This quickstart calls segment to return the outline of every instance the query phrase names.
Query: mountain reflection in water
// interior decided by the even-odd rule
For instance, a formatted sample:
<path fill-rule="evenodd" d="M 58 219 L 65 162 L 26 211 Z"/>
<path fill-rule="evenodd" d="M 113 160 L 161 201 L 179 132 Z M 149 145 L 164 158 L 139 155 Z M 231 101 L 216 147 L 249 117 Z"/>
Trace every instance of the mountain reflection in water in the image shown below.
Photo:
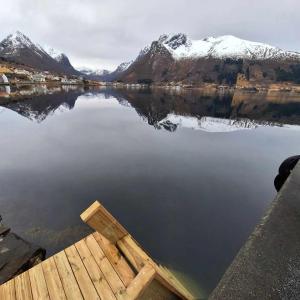
<path fill-rule="evenodd" d="M 181 90 L 169 91 L 161 89 L 150 90 L 146 89 L 136 90 L 125 89 L 121 90 L 113 89 L 104 89 L 102 88 L 100 92 L 95 89 L 91 92 L 86 91 L 86 97 L 100 93 L 105 99 L 114 98 L 122 105 L 134 108 L 138 114 L 150 125 L 158 129 L 164 129 L 172 132 L 179 128 L 187 128 L 212 132 L 227 132 L 245 129 L 252 129 L 263 126 L 274 126 L 285 127 L 285 124 L 294 125 L 300 125 L 300 94 L 278 93 L 258 93 L 238 91 L 231 93 L 207 93 L 197 90 Z M 51 115 L 58 111 L 73 109 L 78 98 L 85 91 L 82 89 L 77 89 L 73 87 L 71 90 L 59 90 L 59 93 L 44 94 L 35 96 L 28 100 L 9 103 L 2 106 L 17 112 L 27 118 L 41 122 Z"/>
<path fill-rule="evenodd" d="M 299 153 L 300 95 L 288 93 L 249 93 L 238 91 L 234 93 L 212 93 L 196 90 L 185 90 L 145 89 L 135 90 L 66 88 L 60 87 L 52 88 L 40 86 L 39 88 L 27 87 L 26 91 L 16 91 L 13 87 L 8 98 L 0 99 L 4 103 L 0 109 L 0 138 L 2 158 L 0 162 L 0 212 L 6 224 L 23 237 L 46 248 L 48 256 L 77 241 L 90 231 L 81 221 L 79 215 L 94 199 L 99 199 L 150 253 L 152 257 L 181 273 L 188 275 L 207 294 L 212 290 L 274 197 L 273 180 L 279 164 L 287 157 Z"/>

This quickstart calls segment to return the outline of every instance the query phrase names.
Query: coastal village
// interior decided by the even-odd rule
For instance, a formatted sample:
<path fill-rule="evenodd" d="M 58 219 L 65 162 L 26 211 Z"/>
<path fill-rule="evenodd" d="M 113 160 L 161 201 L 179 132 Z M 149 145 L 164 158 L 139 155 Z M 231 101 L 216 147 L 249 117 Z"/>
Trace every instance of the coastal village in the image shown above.
<path fill-rule="evenodd" d="M 74 84 L 83 84 L 85 80 L 87 83 L 92 84 L 99 84 L 99 82 L 87 80 L 86 81 L 83 76 L 76 76 L 74 75 L 70 76 L 64 75 L 54 74 L 48 71 L 40 71 L 32 69 L 28 67 L 24 68 L 16 67 L 9 66 L 0 64 L 0 84 L 5 84 L 3 85 L 11 84 L 48 83 Z"/>

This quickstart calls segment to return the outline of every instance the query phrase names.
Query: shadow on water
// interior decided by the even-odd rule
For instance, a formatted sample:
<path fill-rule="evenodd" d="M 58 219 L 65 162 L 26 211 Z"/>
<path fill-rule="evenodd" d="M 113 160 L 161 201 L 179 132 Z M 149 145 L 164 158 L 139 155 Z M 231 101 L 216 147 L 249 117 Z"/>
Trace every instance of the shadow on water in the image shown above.
<path fill-rule="evenodd" d="M 0 209 L 6 223 L 23 237 L 46 248 L 49 256 L 90 233 L 90 229 L 81 223 L 79 215 L 93 200 L 100 198 L 105 205 L 151 254 L 155 258 L 196 284 L 204 296 L 211 291 L 251 232 L 275 195 L 272 182 L 280 162 L 288 156 L 299 153 L 300 95 L 285 93 L 254 93 L 238 91 L 234 93 L 212 93 L 196 90 L 167 90 L 161 89 L 121 90 L 104 88 L 91 90 L 42 87 L 38 89 L 26 88 L 23 94 L 15 90 L 2 93 L 7 101 L 0 109 L 0 134 L 2 159 L 0 163 Z"/>

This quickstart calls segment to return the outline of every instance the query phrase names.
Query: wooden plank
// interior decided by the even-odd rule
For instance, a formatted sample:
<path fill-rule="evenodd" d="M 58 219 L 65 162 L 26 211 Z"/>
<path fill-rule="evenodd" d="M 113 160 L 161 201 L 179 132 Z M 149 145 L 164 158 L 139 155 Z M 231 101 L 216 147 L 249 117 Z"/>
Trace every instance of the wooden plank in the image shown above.
<path fill-rule="evenodd" d="M 178 286 L 181 286 L 181 289 L 185 289 L 184 285 L 180 282 L 178 278 L 167 268 L 161 265 L 158 266 L 160 269 L 161 270 L 166 273 L 166 277 L 168 274 L 175 283 L 176 281 L 176 285 Z"/>
<path fill-rule="evenodd" d="M 135 276 L 135 274 L 123 256 L 114 244 L 113 244 L 107 239 L 99 233 L 95 232 L 93 235 L 95 239 L 98 243 L 103 251 L 105 255 L 108 259 L 124 284 L 126 288 L 129 285 Z M 89 241 L 87 238 L 86 242 L 89 243 Z"/>
<path fill-rule="evenodd" d="M 101 271 L 99 267 L 91 253 L 84 239 L 75 244 L 75 246 L 82 260 L 83 264 L 84 264 L 95 287 L 101 299 L 108 300 L 115 300 L 116 298 L 113 292 Z"/>
<path fill-rule="evenodd" d="M 84 298 L 87 299 L 100 299 L 100 298 L 89 275 L 86 270 L 80 257 L 74 245 L 71 246 L 65 249 L 65 252 L 74 274 L 81 291 Z"/>
<path fill-rule="evenodd" d="M 67 299 L 83 299 L 81 292 L 70 265 L 66 255 L 64 251 L 61 251 L 53 257 L 60 277 Z"/>
<path fill-rule="evenodd" d="M 153 280 L 155 275 L 155 270 L 150 264 L 146 264 L 141 270 L 131 283 L 126 290 L 126 292 L 119 295 L 118 294 L 118 299 L 121 300 L 135 300 L 139 298 Z"/>
<path fill-rule="evenodd" d="M 155 279 L 154 279 L 143 293 L 139 297 L 138 299 L 141 300 L 147 300 L 151 299 L 160 300 L 179 300 L 183 298 L 179 298 L 178 295 L 175 294 L 168 289 Z"/>
<path fill-rule="evenodd" d="M 26 299 L 30 300 L 34 299 L 32 297 L 31 286 L 28 272 L 23 272 L 23 273 L 16 277 L 15 276 L 15 281 L 16 299 L 18 300 L 22 300 Z"/>
<path fill-rule="evenodd" d="M 44 276 L 43 271 L 41 264 L 39 264 L 34 267 L 28 270 L 29 275 L 32 292 L 32 295 L 34 300 L 39 299 L 39 300 L 43 299 L 50 299 Z"/>
<path fill-rule="evenodd" d="M 123 237 L 129 233 L 126 230 L 107 210 L 96 200 L 92 205 L 81 214 L 81 219 L 91 227 L 100 233 L 104 236 L 110 241 L 114 244 Z"/>
<path fill-rule="evenodd" d="M 117 242 L 117 246 L 120 248 L 124 255 L 132 265 L 138 273 L 141 269 L 142 269 L 147 261 L 150 262 L 150 260 L 148 256 L 144 255 L 144 252 L 139 250 L 135 245 L 134 247 L 129 243 L 131 239 L 132 238 L 128 235 L 121 240 Z"/>
<path fill-rule="evenodd" d="M 172 275 L 159 268 L 158 266 L 145 252 L 130 235 L 126 235 L 122 240 L 120 240 L 117 244 L 120 248 L 126 257 L 130 262 L 138 271 L 142 269 L 146 263 L 150 263 L 154 267 L 156 271 L 156 279 L 167 288 L 171 291 L 176 294 L 183 299 L 194 299 L 194 296 L 185 288 L 174 279 Z"/>
<path fill-rule="evenodd" d="M 98 253 L 103 253 L 102 248 L 101 250 L 100 246 L 94 238 L 92 235 L 88 240 L 88 246 L 94 258 L 102 272 L 104 276 L 108 282 L 114 293 L 115 294 L 119 293 L 121 291 L 125 290 L 125 286 L 107 258 L 103 255 L 99 256 Z"/>
<path fill-rule="evenodd" d="M 179 296 L 183 299 L 185 299 L 192 300 L 196 298 L 184 287 L 181 284 L 179 285 L 177 280 L 175 280 L 173 275 L 172 274 L 168 274 L 163 270 L 158 267 L 156 267 L 156 279 L 167 288 Z"/>
<path fill-rule="evenodd" d="M 60 279 L 55 262 L 53 257 L 48 258 L 48 259 L 41 263 L 43 269 L 44 275 L 48 290 L 51 300 L 63 300 L 67 299 Z"/>
<path fill-rule="evenodd" d="M 11 280 L 5 283 L 0 286 L 0 299 L 7 300 L 15 300 L 16 298 L 15 288 L 15 284 L 14 279 Z"/>

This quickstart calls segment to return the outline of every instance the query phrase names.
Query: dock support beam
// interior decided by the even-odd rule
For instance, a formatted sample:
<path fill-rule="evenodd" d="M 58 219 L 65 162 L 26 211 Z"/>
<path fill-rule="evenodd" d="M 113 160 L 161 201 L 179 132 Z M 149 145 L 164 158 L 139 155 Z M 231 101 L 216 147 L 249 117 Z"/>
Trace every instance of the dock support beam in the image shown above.
<path fill-rule="evenodd" d="M 111 248 L 116 247 L 121 251 L 126 259 L 130 263 L 137 274 L 136 276 L 128 286 L 124 293 L 119 295 L 118 300 L 131 300 L 138 299 L 151 283 L 154 280 L 158 281 L 161 285 L 181 299 L 189 300 L 192 299 L 196 299 L 189 292 L 175 277 L 170 271 L 155 263 L 138 244 L 121 224 L 96 200 L 92 205 L 81 214 L 81 219 L 96 231 L 97 231 L 100 236 L 100 240 L 106 239 Z"/>
<path fill-rule="evenodd" d="M 100 233 L 112 243 L 115 244 L 121 239 L 129 233 L 126 230 L 98 201 L 95 201 L 90 207 L 83 212 L 80 216 L 83 221 L 96 231 Z"/>

